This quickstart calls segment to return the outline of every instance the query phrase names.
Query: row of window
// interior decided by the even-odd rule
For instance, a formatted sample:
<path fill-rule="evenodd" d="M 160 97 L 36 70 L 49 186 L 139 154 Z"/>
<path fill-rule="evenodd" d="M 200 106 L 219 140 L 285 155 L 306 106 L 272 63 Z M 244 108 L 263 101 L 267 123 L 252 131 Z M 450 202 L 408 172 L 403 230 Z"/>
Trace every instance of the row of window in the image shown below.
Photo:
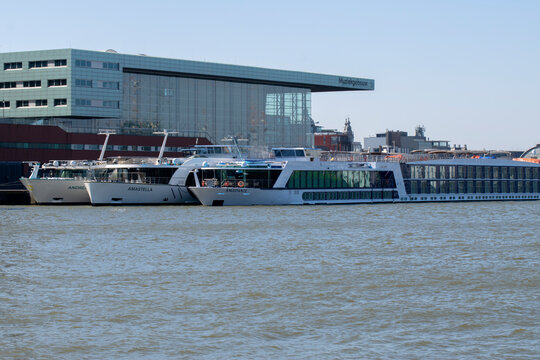
<path fill-rule="evenodd" d="M 389 171 L 348 170 L 340 171 L 329 171 L 325 170 L 317 171 L 302 171 L 294 170 L 285 187 L 292 189 L 313 189 L 336 188 L 395 188 L 396 186 L 393 172 Z"/>
<path fill-rule="evenodd" d="M 13 82 L 15 81 L 9 82 L 0 82 L 0 89 L 12 89 L 16 88 L 41 87 L 41 81 L 39 80 L 33 80 L 29 81 L 19 81 Z"/>
<path fill-rule="evenodd" d="M 406 165 L 404 171 L 404 178 L 419 179 L 540 179 L 540 172 L 539 168 L 519 166 L 472 166 L 450 165 Z"/>
<path fill-rule="evenodd" d="M 0 148 L 33 149 L 51 149 L 74 150 L 87 150 L 98 151 L 102 149 L 102 145 L 98 144 L 71 144 L 37 143 L 7 142 L 0 142 Z M 143 146 L 121 145 L 108 145 L 106 149 L 108 151 L 123 151 L 146 152 L 160 152 L 160 146 Z M 185 148 L 179 147 L 166 147 L 164 152 L 173 152 L 171 153 L 181 152 Z"/>
<path fill-rule="evenodd" d="M 57 59 L 55 60 L 50 60 L 30 61 L 29 64 L 29 69 L 36 68 L 58 67 L 63 67 L 67 66 L 67 60 L 65 59 Z"/>
<path fill-rule="evenodd" d="M 476 193 L 482 194 L 485 193 L 536 193 L 540 191 L 540 181 L 536 180 L 446 180 L 405 180 L 405 187 L 408 194 L 453 194 Z"/>
<path fill-rule="evenodd" d="M 119 82 L 115 81 L 88 80 L 84 79 L 75 79 L 75 86 L 79 87 L 96 88 L 110 89 L 119 90 Z M 30 81 L 22 81 L 0 82 L 0 89 L 9 89 L 41 87 L 41 80 L 32 80 Z M 51 79 L 47 81 L 47 87 L 56 87 L 67 86 L 67 79 Z"/>
<path fill-rule="evenodd" d="M 16 100 L 16 108 L 23 108 L 44 107 L 48 106 L 48 99 L 34 99 L 32 100 Z M 67 99 L 63 98 L 60 98 L 53 101 L 54 106 L 67 106 Z M 0 108 L 5 109 L 9 109 L 11 104 L 10 101 L 0 101 Z"/>
<path fill-rule="evenodd" d="M 82 60 L 79 59 L 75 60 L 75 67 L 90 68 L 97 69 L 114 70 L 118 71 L 119 69 L 119 63 L 96 61 Z"/>
<path fill-rule="evenodd" d="M 78 67 L 98 69 L 112 70 L 119 71 L 119 63 L 98 61 L 80 60 L 75 60 L 75 66 Z M 43 68 L 59 67 L 63 67 L 67 66 L 67 59 L 56 59 L 52 60 L 46 60 L 28 61 L 28 69 Z M 8 62 L 4 64 L 4 70 L 20 70 L 24 67 L 22 62 Z"/>
<path fill-rule="evenodd" d="M 201 169 L 199 177 L 206 185 L 202 186 L 241 187 L 245 187 L 265 189 L 272 189 L 282 170 L 280 169 L 225 169 Z"/>
<path fill-rule="evenodd" d="M 302 195 L 302 199 L 305 201 L 338 200 L 389 200 L 398 198 L 398 192 L 394 190 L 385 190 L 387 191 L 379 190 L 364 190 L 362 191 L 340 191 L 324 192 L 326 191 L 318 192 L 304 192 Z"/>
<path fill-rule="evenodd" d="M 119 88 L 119 82 L 111 81 L 92 80 L 84 79 L 76 79 L 75 82 L 75 86 L 79 87 L 94 88 L 98 88 L 111 89 L 118 90 Z"/>
<path fill-rule="evenodd" d="M 28 69 L 41 68 L 59 67 L 63 67 L 67 66 L 67 59 L 56 59 L 54 60 L 48 60 L 28 61 Z M 22 62 L 9 62 L 4 64 L 4 70 L 22 70 L 23 66 Z"/>
<path fill-rule="evenodd" d="M 75 99 L 75 104 L 76 106 L 87 107 L 94 107 L 111 108 L 118 109 L 119 107 L 119 101 L 102 100 L 90 99 Z"/>
<path fill-rule="evenodd" d="M 31 80 L 27 81 L 18 81 L 4 82 L 0 82 L 0 89 L 9 89 L 28 88 L 32 88 L 41 87 L 41 80 Z M 67 79 L 52 79 L 47 81 L 47 86 L 52 87 L 67 86 Z"/>

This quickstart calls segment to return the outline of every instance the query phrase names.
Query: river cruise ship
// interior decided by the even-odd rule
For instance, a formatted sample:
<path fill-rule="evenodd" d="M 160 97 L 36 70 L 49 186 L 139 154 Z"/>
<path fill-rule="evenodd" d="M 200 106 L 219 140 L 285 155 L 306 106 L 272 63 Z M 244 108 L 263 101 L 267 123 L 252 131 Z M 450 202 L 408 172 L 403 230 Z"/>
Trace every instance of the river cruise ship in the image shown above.
<path fill-rule="evenodd" d="M 106 166 L 107 162 L 103 160 L 108 141 L 110 137 L 115 132 L 110 130 L 101 130 L 98 135 L 105 135 L 104 143 L 98 160 L 56 160 L 43 164 L 35 163 L 30 176 L 20 178 L 21 182 L 29 192 L 33 203 L 46 205 L 55 204 L 88 204 L 90 200 L 84 185 L 84 181 L 94 177 Z"/>
<path fill-rule="evenodd" d="M 139 162 L 138 159 L 118 159 L 117 163 L 107 165 L 106 169 L 93 179 L 87 179 L 84 184 L 92 205 L 151 205 L 184 204 L 199 204 L 198 200 L 192 196 L 187 187 L 188 175 L 191 170 L 205 166 L 213 165 L 220 161 L 235 159 L 238 155 L 237 149 L 231 145 L 200 145 L 188 150 L 195 155 L 188 158 L 166 159 L 159 158 L 152 163 Z"/>
<path fill-rule="evenodd" d="M 29 192 L 33 202 L 40 205 L 63 204 L 89 204 L 90 200 L 84 185 L 84 181 L 97 175 L 102 171 L 106 165 L 106 161 L 96 161 L 57 160 L 41 165 L 37 163 L 33 167 L 31 175 L 20 179 L 21 182 Z"/>
<path fill-rule="evenodd" d="M 247 162 L 228 162 L 192 171 L 195 184 L 188 188 L 203 205 L 217 206 L 228 205 L 284 205 L 425 202 L 523 200 L 540 200 L 540 164 L 500 159 L 474 158 L 429 160 L 406 162 L 401 158 L 390 158 L 385 161 L 362 162 L 348 161 L 322 161 L 318 158 L 300 159 L 286 159 L 276 156 L 275 161 Z"/>

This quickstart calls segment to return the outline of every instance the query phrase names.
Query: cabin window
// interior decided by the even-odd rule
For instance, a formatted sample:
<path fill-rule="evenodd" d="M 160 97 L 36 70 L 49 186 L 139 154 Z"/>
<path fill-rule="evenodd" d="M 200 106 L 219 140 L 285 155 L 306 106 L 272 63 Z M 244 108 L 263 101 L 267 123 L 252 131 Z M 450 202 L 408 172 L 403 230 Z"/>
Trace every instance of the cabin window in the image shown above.
<path fill-rule="evenodd" d="M 478 180 L 476 181 L 475 182 L 475 188 L 476 186 L 475 192 L 478 193 L 484 193 L 484 182 L 479 180 Z"/>
<path fill-rule="evenodd" d="M 458 183 L 458 193 L 464 193 L 468 192 L 466 190 L 466 182 L 463 180 L 459 180 Z"/>
<path fill-rule="evenodd" d="M 475 177 L 478 179 L 482 179 L 484 178 L 484 174 L 483 167 L 479 166 L 476 166 L 475 171 L 476 169 L 476 173 Z"/>
<path fill-rule="evenodd" d="M 485 181 L 484 183 L 484 187 L 485 193 L 490 193 L 494 192 L 492 190 L 492 182 L 490 181 Z"/>

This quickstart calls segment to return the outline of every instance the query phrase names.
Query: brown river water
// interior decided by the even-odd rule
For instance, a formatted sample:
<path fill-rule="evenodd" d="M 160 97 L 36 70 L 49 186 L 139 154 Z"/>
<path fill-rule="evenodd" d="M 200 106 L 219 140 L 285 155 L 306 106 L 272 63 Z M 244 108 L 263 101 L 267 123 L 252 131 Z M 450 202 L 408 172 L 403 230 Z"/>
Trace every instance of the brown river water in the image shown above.
<path fill-rule="evenodd" d="M 540 359 L 540 201 L 530 202 L 403 204 L 328 206 L 240 207 L 167 206 L 163 207 L 0 206 L 0 359 L 201 359 L 247 358 L 326 359 Z"/>

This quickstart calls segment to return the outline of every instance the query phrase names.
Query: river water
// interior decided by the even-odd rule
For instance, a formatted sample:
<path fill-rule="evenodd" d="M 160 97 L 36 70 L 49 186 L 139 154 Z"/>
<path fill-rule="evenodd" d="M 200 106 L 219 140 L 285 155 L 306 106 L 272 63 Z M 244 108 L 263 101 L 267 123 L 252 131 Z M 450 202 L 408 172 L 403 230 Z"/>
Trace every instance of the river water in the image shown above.
<path fill-rule="evenodd" d="M 141 207 L 39 206 L 0 207 L 0 359 L 244 358 L 331 359 L 468 359 L 540 359 L 540 202 L 524 202 L 262 207 L 212 207 L 190 206 Z"/>

